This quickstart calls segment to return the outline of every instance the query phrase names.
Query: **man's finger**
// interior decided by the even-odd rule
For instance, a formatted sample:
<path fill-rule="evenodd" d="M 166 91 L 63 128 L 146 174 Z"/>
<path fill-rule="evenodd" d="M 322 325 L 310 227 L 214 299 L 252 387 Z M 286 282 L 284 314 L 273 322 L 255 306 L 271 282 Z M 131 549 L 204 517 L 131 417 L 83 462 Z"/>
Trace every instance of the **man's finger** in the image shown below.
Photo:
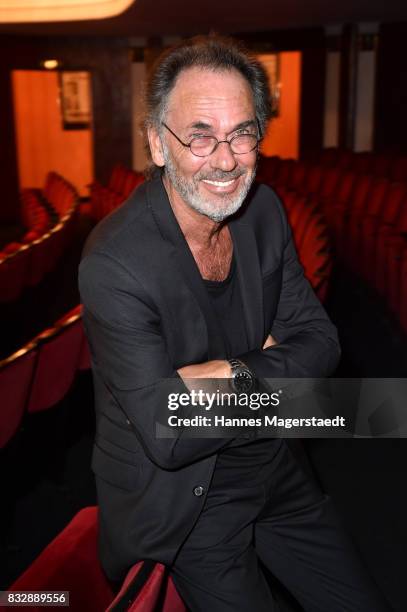
<path fill-rule="evenodd" d="M 272 346 L 273 346 L 277 345 L 277 341 L 270 335 L 269 334 L 263 346 L 263 350 Z"/>

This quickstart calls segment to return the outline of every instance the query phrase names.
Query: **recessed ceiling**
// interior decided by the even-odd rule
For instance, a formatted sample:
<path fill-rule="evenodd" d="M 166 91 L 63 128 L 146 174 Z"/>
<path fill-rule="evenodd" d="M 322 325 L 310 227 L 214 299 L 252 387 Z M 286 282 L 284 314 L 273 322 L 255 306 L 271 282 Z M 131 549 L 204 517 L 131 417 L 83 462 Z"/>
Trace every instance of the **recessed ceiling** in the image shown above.
<path fill-rule="evenodd" d="M 214 29 L 220 33 L 233 32 L 252 32 L 295 27 L 307 27 L 342 23 L 407 21 L 407 0 L 232 0 L 205 0 L 201 3 L 190 0 L 137 0 L 125 12 L 116 17 L 109 19 L 60 23 L 0 24 L 0 33 L 49 35 L 148 36 L 181 35 L 207 32 Z"/>

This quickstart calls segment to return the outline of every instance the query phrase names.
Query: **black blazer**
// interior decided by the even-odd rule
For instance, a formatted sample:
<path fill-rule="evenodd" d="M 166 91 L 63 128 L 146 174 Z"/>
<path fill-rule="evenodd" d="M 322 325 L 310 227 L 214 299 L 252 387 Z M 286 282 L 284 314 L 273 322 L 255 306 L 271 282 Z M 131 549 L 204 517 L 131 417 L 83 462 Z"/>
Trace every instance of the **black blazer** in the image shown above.
<path fill-rule="evenodd" d="M 211 334 L 218 339 L 209 346 L 208 329 L 216 330 L 217 323 L 198 269 L 170 206 L 161 178 L 155 178 L 139 187 L 123 205 L 99 223 L 86 242 L 79 270 L 79 287 L 84 309 L 84 325 L 91 349 L 97 419 L 97 429 L 92 464 L 96 477 L 100 514 L 100 558 L 107 575 L 113 580 L 121 580 L 130 566 L 140 559 L 150 559 L 170 565 L 201 512 L 216 460 L 216 452 L 231 441 L 217 438 L 203 439 L 155 438 L 157 412 L 162 409 L 169 378 L 181 385 L 176 368 L 225 356 L 221 335 Z M 274 192 L 264 185 L 254 185 L 239 216 L 230 221 L 250 350 L 239 357 L 260 377 L 322 377 L 332 373 L 340 357 L 336 331 L 305 278 L 294 248 L 284 211 Z M 270 332 L 280 344 L 263 352 L 262 346 Z"/>

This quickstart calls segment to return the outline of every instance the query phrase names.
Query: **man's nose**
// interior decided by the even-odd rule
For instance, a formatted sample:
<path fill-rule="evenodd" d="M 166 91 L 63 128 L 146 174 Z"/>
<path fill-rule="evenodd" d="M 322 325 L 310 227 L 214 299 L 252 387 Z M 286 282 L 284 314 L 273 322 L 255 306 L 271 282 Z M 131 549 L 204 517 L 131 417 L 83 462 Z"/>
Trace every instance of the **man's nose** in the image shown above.
<path fill-rule="evenodd" d="M 231 171 L 237 166 L 237 162 L 228 141 L 220 141 L 216 149 L 211 156 L 210 161 L 213 168 L 217 168 L 226 171 Z"/>

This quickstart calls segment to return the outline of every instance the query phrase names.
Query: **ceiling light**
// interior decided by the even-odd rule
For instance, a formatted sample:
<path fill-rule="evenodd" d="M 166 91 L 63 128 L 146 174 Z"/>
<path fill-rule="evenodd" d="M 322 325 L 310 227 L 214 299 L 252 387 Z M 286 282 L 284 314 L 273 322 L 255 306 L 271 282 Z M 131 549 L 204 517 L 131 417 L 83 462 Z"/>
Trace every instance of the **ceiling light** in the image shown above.
<path fill-rule="evenodd" d="M 58 60 L 54 59 L 49 59 L 45 60 L 41 63 L 43 68 L 50 70 L 52 70 L 57 68 L 59 64 Z"/>
<path fill-rule="evenodd" d="M 0 0 L 0 23 L 7 23 L 40 22 L 50 22 L 101 19 L 113 17 L 125 11 L 135 0 Z"/>

